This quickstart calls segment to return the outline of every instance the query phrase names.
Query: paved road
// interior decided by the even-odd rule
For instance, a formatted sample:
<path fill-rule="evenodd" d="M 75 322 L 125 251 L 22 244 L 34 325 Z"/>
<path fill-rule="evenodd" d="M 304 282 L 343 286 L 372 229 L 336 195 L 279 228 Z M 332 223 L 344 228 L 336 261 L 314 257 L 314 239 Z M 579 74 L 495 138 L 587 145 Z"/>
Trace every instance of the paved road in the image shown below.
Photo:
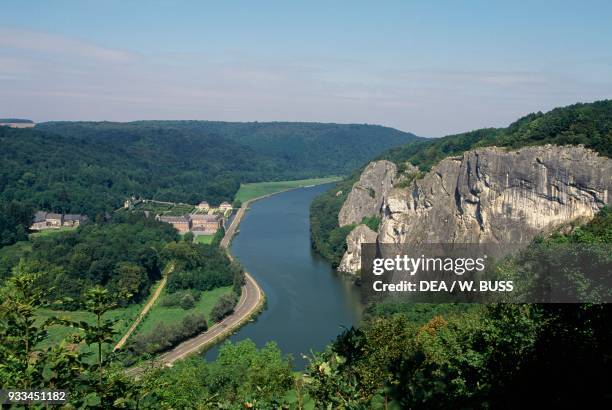
<path fill-rule="evenodd" d="M 264 302 L 264 293 L 251 275 L 245 272 L 245 285 L 243 286 L 241 296 L 232 314 L 202 333 L 181 343 L 169 351 L 159 356 L 145 366 L 170 366 L 176 361 L 201 350 L 206 346 L 213 343 L 218 339 L 225 337 L 238 328 L 256 312 Z M 238 211 L 220 244 L 221 247 L 225 249 L 230 259 L 234 260 L 228 248 L 235 233 L 250 203 L 261 198 L 256 199 L 245 202 Z M 143 367 L 132 367 L 125 372 L 129 375 L 137 375 L 142 372 Z"/>
<path fill-rule="evenodd" d="M 205 332 L 180 344 L 171 350 L 159 356 L 155 361 L 166 366 L 171 365 L 177 360 L 181 359 L 192 353 L 199 351 L 205 346 L 233 331 L 241 325 L 244 321 L 248 320 L 263 302 L 263 292 L 252 276 L 245 272 L 246 283 L 242 290 L 242 295 L 232 314 L 213 326 Z"/>

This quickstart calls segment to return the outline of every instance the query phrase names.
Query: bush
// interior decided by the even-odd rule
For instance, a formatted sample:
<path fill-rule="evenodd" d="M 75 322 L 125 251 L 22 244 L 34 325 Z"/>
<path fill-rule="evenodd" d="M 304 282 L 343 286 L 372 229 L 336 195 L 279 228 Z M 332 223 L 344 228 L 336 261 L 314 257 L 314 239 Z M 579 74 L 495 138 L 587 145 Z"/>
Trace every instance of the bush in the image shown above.
<path fill-rule="evenodd" d="M 185 316 L 180 324 L 174 324 L 158 323 L 150 333 L 144 334 L 138 334 L 133 341 L 130 350 L 139 354 L 144 353 L 153 354 L 167 350 L 177 345 L 181 342 L 202 332 L 209 329 L 204 315 L 196 313 Z"/>
<path fill-rule="evenodd" d="M 187 295 L 191 298 L 193 298 L 194 304 L 199 301 L 201 296 L 201 292 L 194 290 L 182 290 L 172 293 L 167 293 L 161 301 L 161 305 L 165 307 L 182 307 L 181 302 Z"/>
<path fill-rule="evenodd" d="M 195 305 L 195 300 L 191 294 L 190 293 L 186 293 L 181 297 L 180 301 L 180 305 L 182 309 L 187 310 L 191 309 L 196 306 Z"/>
<path fill-rule="evenodd" d="M 175 271 L 168 279 L 167 289 L 171 293 L 181 290 L 188 289 L 195 289 L 200 291 L 211 290 L 218 287 L 229 286 L 233 284 L 235 274 L 241 270 L 240 266 L 229 259 L 224 250 L 207 245 L 195 244 L 190 244 L 183 242 L 178 243 L 172 243 L 165 247 L 162 253 L 162 258 L 169 261 L 171 260 L 175 262 Z"/>
<path fill-rule="evenodd" d="M 214 322 L 219 322 L 226 317 L 232 313 L 236 304 L 238 300 L 238 296 L 234 293 L 230 293 L 232 294 L 223 295 L 218 301 L 211 311 L 211 320 Z"/>

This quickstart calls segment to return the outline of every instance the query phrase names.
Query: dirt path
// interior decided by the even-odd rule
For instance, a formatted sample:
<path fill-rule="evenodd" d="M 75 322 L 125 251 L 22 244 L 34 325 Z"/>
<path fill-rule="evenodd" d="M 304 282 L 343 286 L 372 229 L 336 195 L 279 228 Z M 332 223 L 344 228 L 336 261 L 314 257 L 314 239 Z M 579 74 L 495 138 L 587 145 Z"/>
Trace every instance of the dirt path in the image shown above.
<path fill-rule="evenodd" d="M 174 264 L 170 263 L 166 269 L 160 282 L 155 291 L 151 296 L 133 323 L 128 330 L 114 347 L 113 352 L 123 347 L 131 335 L 135 330 L 140 323 L 145 317 L 160 295 L 165 286 L 167 282 L 168 274 L 172 272 L 174 268 Z"/>

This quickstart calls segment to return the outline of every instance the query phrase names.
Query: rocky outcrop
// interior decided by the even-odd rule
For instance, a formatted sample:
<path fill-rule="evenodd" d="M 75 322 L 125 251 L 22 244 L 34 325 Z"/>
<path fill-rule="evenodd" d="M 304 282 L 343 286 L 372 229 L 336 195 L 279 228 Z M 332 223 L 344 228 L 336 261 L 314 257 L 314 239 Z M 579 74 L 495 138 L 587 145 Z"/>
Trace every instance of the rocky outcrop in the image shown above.
<path fill-rule="evenodd" d="M 383 160 L 373 162 L 368 165 L 362 173 L 359 180 L 354 185 L 339 213 L 339 225 L 344 226 L 352 224 L 359 224 L 366 217 L 376 216 L 380 214 L 384 199 L 392 188 L 397 172 L 397 168 L 395 164 L 389 161 Z"/>
<path fill-rule="evenodd" d="M 377 238 L 377 233 L 372 230 L 364 224 L 360 224 L 354 229 L 350 233 L 347 237 L 347 250 L 344 255 L 338 268 L 339 271 L 344 272 L 356 272 L 361 269 L 361 243 L 375 243 Z"/>
<path fill-rule="evenodd" d="M 431 243 L 442 242 L 465 243 L 502 243 L 513 244 L 529 242 L 538 233 L 549 231 L 576 219 L 589 220 L 603 206 L 611 203 L 610 193 L 612 189 L 612 160 L 580 146 L 548 146 L 525 147 L 515 152 L 493 147 L 467 151 L 462 156 L 444 159 L 422 178 L 413 181 L 408 188 L 392 188 L 385 191 L 380 212 L 382 221 L 376 240 L 381 243 Z M 384 175 L 390 182 L 399 178 L 394 175 Z M 348 199 L 343 209 L 348 215 L 350 205 Z M 357 265 L 353 260 L 349 266 L 356 269 Z"/>

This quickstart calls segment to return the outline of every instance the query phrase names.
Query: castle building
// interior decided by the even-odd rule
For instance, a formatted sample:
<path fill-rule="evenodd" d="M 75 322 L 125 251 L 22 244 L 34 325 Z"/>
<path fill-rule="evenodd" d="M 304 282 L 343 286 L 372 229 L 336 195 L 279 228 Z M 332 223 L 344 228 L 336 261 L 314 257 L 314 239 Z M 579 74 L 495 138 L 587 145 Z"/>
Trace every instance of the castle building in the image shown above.
<path fill-rule="evenodd" d="M 190 231 L 191 225 L 191 221 L 188 217 L 184 216 L 175 216 L 159 215 L 155 218 L 162 222 L 168 223 L 172 225 L 178 232 L 184 233 Z"/>
<path fill-rule="evenodd" d="M 211 215 L 191 214 L 190 217 L 192 229 L 194 233 L 207 234 L 212 234 L 216 233 L 218 229 L 222 226 L 223 222 L 223 218 L 219 215 Z"/>

